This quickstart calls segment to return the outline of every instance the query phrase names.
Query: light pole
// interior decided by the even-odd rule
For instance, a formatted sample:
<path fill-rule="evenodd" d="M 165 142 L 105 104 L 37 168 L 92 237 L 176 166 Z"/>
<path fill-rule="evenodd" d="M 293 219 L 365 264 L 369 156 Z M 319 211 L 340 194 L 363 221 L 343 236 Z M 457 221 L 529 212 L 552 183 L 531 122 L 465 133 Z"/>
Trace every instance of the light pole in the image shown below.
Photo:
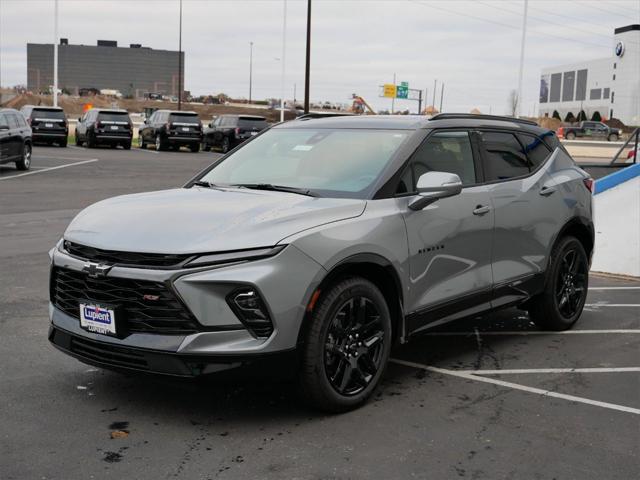
<path fill-rule="evenodd" d="M 523 22 L 521 43 L 520 62 L 519 69 L 518 90 L 518 94 L 516 106 L 516 117 L 519 117 L 520 106 L 522 102 L 522 89 L 523 77 L 524 59 L 525 47 L 526 31 L 528 8 L 528 0 L 524 0 L 524 9 Z"/>
<path fill-rule="evenodd" d="M 181 110 L 182 84 L 182 31 L 182 0 L 179 0 L 179 39 L 178 72 L 178 110 Z"/>
<path fill-rule="evenodd" d="M 53 61 L 54 65 L 53 80 L 53 106 L 56 107 L 58 106 L 58 0 L 55 0 L 54 9 L 54 43 L 53 47 L 54 51 L 54 57 Z"/>
<path fill-rule="evenodd" d="M 251 40 L 250 45 L 250 54 L 249 83 L 249 104 L 253 103 L 252 102 L 252 57 L 253 47 L 253 43 Z"/>
<path fill-rule="evenodd" d="M 282 54 L 281 77 L 281 91 L 280 114 L 280 122 L 284 122 L 284 118 L 285 102 L 284 98 L 285 96 L 285 76 L 286 42 L 286 36 L 287 14 L 287 0 L 283 0 L 283 21 L 282 44 Z"/>
<path fill-rule="evenodd" d="M 304 114 L 309 113 L 310 91 L 310 64 L 311 32 L 311 0 L 308 0 L 307 7 L 307 25 L 306 48 L 305 75 L 305 91 L 304 110 Z"/>

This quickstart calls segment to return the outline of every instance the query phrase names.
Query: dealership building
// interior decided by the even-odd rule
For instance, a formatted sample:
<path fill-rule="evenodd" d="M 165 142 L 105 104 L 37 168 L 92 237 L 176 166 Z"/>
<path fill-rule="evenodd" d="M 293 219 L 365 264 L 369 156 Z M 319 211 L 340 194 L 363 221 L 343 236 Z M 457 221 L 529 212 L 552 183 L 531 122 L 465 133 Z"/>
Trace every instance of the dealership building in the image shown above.
<path fill-rule="evenodd" d="M 640 126 L 640 24 L 634 24 L 615 29 L 611 56 L 594 60 L 551 67 L 543 69 L 540 82 L 539 115 L 550 117 L 557 113 L 563 121 L 573 117 L 583 116 L 589 119 L 605 119 L 617 118 L 627 125 Z"/>
<path fill-rule="evenodd" d="M 181 62 L 177 51 L 157 50 L 137 44 L 132 44 L 127 47 L 119 47 L 116 41 L 98 40 L 96 45 L 71 45 L 63 37 L 58 47 L 58 85 L 60 89 L 65 89 L 74 94 L 78 94 L 81 89 L 105 89 L 116 90 L 126 96 L 142 97 L 145 92 L 153 92 L 176 96 L 179 88 L 178 71 L 180 67 L 181 83 L 184 87 L 184 52 L 181 52 Z M 49 90 L 53 84 L 53 61 L 54 51 L 53 44 L 39 44 L 27 43 L 27 88 L 35 93 Z"/>

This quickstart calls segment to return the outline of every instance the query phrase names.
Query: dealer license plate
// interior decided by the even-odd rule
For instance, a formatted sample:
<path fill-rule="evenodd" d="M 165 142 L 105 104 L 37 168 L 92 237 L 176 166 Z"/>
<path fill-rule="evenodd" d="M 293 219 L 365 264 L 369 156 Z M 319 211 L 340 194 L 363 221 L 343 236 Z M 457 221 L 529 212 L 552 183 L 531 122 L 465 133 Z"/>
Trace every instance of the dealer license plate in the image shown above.
<path fill-rule="evenodd" d="M 180 129 L 184 132 L 189 132 L 190 130 L 190 128 L 188 127 L 183 127 Z"/>
<path fill-rule="evenodd" d="M 116 335 L 116 330 L 115 307 L 104 305 L 99 305 L 91 303 L 80 303 L 79 307 L 80 313 L 80 324 L 82 328 L 92 332 L 108 335 Z"/>
<path fill-rule="evenodd" d="M 109 128 L 111 128 L 111 130 L 118 130 L 119 127 L 117 125 L 113 125 Z"/>
<path fill-rule="evenodd" d="M 48 128 L 52 128 L 53 126 L 53 124 L 51 123 L 45 123 L 45 127 Z"/>

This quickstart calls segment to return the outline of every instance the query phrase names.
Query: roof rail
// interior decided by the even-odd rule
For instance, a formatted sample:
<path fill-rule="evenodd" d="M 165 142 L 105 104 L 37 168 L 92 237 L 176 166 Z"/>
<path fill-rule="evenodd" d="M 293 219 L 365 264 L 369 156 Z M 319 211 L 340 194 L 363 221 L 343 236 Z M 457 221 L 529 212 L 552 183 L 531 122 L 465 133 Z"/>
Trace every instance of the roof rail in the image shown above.
<path fill-rule="evenodd" d="M 538 124 L 534 121 L 512 117 L 494 115 L 476 114 L 454 113 L 440 113 L 430 118 L 430 120 L 462 119 L 479 119 L 486 120 L 507 121 L 532 125 L 538 126 Z"/>

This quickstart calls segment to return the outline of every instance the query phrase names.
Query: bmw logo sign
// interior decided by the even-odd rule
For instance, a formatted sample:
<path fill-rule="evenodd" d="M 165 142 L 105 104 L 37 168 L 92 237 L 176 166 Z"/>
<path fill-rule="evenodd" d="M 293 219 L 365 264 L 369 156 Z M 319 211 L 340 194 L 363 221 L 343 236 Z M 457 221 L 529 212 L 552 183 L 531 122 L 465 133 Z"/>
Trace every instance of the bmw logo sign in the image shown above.
<path fill-rule="evenodd" d="M 616 44 L 615 49 L 615 55 L 618 57 L 622 57 L 624 53 L 625 49 L 624 43 L 621 41 L 620 41 Z"/>

